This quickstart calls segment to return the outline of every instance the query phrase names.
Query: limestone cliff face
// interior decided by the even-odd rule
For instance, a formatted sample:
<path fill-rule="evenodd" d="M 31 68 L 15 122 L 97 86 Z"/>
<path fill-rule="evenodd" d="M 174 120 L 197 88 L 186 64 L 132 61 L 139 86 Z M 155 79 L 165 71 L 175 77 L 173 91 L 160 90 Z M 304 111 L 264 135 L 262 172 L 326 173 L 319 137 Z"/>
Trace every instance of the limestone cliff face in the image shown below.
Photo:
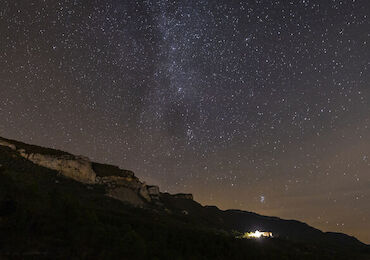
<path fill-rule="evenodd" d="M 191 194 L 180 193 L 176 194 L 173 194 L 172 197 L 180 199 L 186 199 L 193 200 L 193 195 Z"/>
<path fill-rule="evenodd" d="M 100 177 L 96 177 L 96 181 L 98 184 L 102 184 L 107 187 L 108 195 L 117 199 L 130 202 L 135 205 L 141 205 L 147 202 L 151 202 L 152 200 L 156 200 L 159 196 L 159 188 L 156 186 L 148 186 L 143 182 L 140 181 L 137 177 L 133 176 L 110 176 Z M 153 190 L 153 187 L 157 188 Z M 132 190 L 134 193 L 133 195 Z"/>
<path fill-rule="evenodd" d="M 137 192 L 129 188 L 123 187 L 117 187 L 117 188 L 109 190 L 107 193 L 107 197 L 108 196 L 121 201 L 124 202 L 131 204 L 138 207 L 145 207 L 146 202 L 143 198 L 139 196 Z"/>
<path fill-rule="evenodd" d="M 13 150 L 18 152 L 20 156 L 21 156 L 29 160 L 38 165 L 51 169 L 58 171 L 65 176 L 73 179 L 77 181 L 89 184 L 95 184 L 96 174 L 93 170 L 91 162 L 87 157 L 79 156 L 67 155 L 55 156 L 44 154 L 27 152 L 25 149 L 17 149 L 16 145 L 10 143 L 0 139 L 0 145 L 8 147 Z"/>
<path fill-rule="evenodd" d="M 29 149 L 30 145 L 26 145 L 22 143 L 16 142 L 12 143 L 7 139 L 0 138 L 0 145 L 7 147 L 15 151 L 21 156 L 29 160 L 35 164 L 57 171 L 64 176 L 86 184 L 97 184 L 104 185 L 108 196 L 138 206 L 143 206 L 147 203 L 153 202 L 157 203 L 160 199 L 160 191 L 158 186 L 147 185 L 136 177 L 133 172 L 127 170 L 123 170 L 115 166 L 102 164 L 91 162 L 89 158 L 82 156 L 77 156 L 60 151 L 55 154 L 56 150 L 32 146 L 35 149 Z M 192 194 L 174 194 L 174 198 L 193 199 Z M 50 151 L 55 153 L 53 154 L 49 154 Z M 16 147 L 20 144 L 20 147 Z"/>
<path fill-rule="evenodd" d="M 147 189 L 150 197 L 154 200 L 159 200 L 160 192 L 159 187 L 157 186 L 153 186 L 154 185 L 150 186 L 147 186 Z"/>
<path fill-rule="evenodd" d="M 3 146 L 8 147 L 13 150 L 16 150 L 16 146 L 15 145 L 5 141 L 1 140 L 0 141 L 0 145 Z"/>
<path fill-rule="evenodd" d="M 21 150 L 20 155 L 38 165 L 51 169 L 59 171 L 63 175 L 70 178 L 83 183 L 92 184 L 96 183 L 96 174 L 92 168 L 91 162 L 88 158 L 80 156 L 70 156 L 66 155 L 62 156 L 52 156 L 40 154 L 27 153 Z"/>

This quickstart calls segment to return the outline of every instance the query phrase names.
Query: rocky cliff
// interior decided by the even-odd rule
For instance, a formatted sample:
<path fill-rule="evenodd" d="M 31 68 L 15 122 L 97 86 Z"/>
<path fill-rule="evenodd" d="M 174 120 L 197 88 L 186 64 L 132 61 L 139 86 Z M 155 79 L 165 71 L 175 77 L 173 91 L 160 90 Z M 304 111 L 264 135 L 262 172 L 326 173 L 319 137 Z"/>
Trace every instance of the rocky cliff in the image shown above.
<path fill-rule="evenodd" d="M 320 246 L 325 243 L 324 248 L 334 247 L 334 249 L 345 247 L 363 250 L 366 246 L 354 238 L 344 234 L 326 233 L 316 229 L 302 222 L 259 215 L 255 213 L 237 210 L 221 210 L 213 206 L 203 206 L 195 201 L 191 194 L 172 194 L 161 192 L 157 186 L 147 185 L 136 177 L 132 171 L 121 169 L 116 166 L 92 162 L 88 158 L 71 154 L 53 149 L 30 145 L 0 137 L 0 214 L 0 227 L 5 224 L 3 216 L 8 214 L 8 220 L 14 220 L 14 224 L 8 230 L 12 236 L 13 228 L 28 217 L 30 204 L 34 204 L 31 208 L 37 212 L 33 218 L 28 222 L 32 228 L 27 228 L 32 234 L 36 223 L 41 223 L 44 228 L 44 222 L 38 222 L 39 216 L 44 216 L 48 213 L 58 212 L 51 219 L 50 229 L 51 236 L 64 231 L 64 226 L 72 223 L 76 217 L 77 227 L 86 222 L 89 230 L 94 227 L 101 228 L 103 224 L 111 227 L 111 223 L 126 223 L 131 220 L 135 223 L 144 219 L 143 225 L 139 224 L 131 225 L 138 227 L 147 226 L 148 222 L 160 225 L 160 229 L 150 236 L 150 241 L 170 223 L 175 221 L 177 227 L 165 229 L 174 231 L 177 235 L 170 235 L 171 239 L 177 236 L 178 228 L 187 225 L 201 229 L 208 228 L 214 230 L 226 231 L 230 233 L 252 231 L 257 229 L 271 232 L 276 237 L 300 243 L 313 243 Z M 58 222 L 55 218 L 60 218 L 63 227 L 56 233 L 53 228 Z M 138 209 L 122 205 L 118 200 L 146 209 Z M 124 219 L 116 213 L 121 210 L 129 212 Z M 96 216 L 104 213 L 100 225 L 96 225 Z M 79 214 L 66 214 L 70 209 L 77 210 L 83 208 Z M 90 212 L 92 204 L 97 211 Z M 118 224 L 117 231 L 124 225 Z M 13 217 L 20 216 L 20 222 Z M 103 233 L 111 235 L 112 230 Z M 13 214 L 17 209 L 20 214 Z M 187 242 L 190 236 L 185 235 Z M 342 259 L 355 259 L 347 257 Z M 2 237 L 10 237 L 8 234 Z M 203 235 L 200 241 L 204 241 Z M 14 243 L 18 249 L 18 243 Z M 142 228 L 146 231 L 151 229 Z"/>
<path fill-rule="evenodd" d="M 57 171 L 62 175 L 88 185 L 104 185 L 107 196 L 142 207 L 152 203 L 159 203 L 160 195 L 160 191 L 158 186 L 151 185 L 147 185 L 136 177 L 132 171 L 124 170 L 115 166 L 97 163 L 93 162 L 88 158 L 84 156 L 76 156 L 71 154 L 56 150 L 34 146 L 11 140 L 0 137 L 0 145 L 7 147 L 14 151 L 19 155 L 35 164 Z M 192 194 L 176 194 L 175 197 L 180 198 L 193 199 Z"/>

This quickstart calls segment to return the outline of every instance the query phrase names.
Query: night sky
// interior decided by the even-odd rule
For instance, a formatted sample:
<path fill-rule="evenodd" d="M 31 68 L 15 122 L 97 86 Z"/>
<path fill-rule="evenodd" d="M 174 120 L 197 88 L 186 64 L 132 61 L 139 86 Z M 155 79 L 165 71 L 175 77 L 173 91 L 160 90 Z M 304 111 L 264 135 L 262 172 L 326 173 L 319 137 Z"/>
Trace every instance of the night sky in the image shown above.
<path fill-rule="evenodd" d="M 228 0 L 210 1 L 193 0 L 181 1 L 151 0 L 147 1 L 91 0 L 0 0 L 0 136 L 89 156 L 93 160 L 117 165 L 134 171 L 136 175 L 150 184 L 158 184 L 162 191 L 193 193 L 196 200 L 204 204 L 216 205 L 222 209 L 235 208 L 302 221 L 321 229 L 349 233 L 370 244 L 370 0 L 232 1 Z"/>

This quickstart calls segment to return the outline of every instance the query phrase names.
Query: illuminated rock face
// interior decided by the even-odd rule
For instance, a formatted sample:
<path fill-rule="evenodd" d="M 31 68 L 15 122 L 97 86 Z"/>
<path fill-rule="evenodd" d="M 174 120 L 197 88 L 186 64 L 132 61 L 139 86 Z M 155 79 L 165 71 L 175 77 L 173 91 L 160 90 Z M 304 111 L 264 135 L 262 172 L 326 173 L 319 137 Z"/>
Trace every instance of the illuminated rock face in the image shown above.
<path fill-rule="evenodd" d="M 0 140 L 0 145 L 3 146 L 8 147 L 13 150 L 16 150 L 16 146 L 15 145 L 2 140 Z"/>
<path fill-rule="evenodd" d="M 77 156 L 63 152 L 59 153 L 54 153 L 48 154 L 48 151 L 42 150 L 40 153 L 36 146 L 31 151 L 27 147 L 19 146 L 7 140 L 0 139 L 0 146 L 8 147 L 24 158 L 40 166 L 55 170 L 64 176 L 86 184 L 97 184 L 104 185 L 107 196 L 141 207 L 150 202 L 158 203 L 160 199 L 160 191 L 158 186 L 151 185 L 147 185 L 139 180 L 131 171 L 119 169 L 119 167 L 91 162 L 89 158 L 82 156 Z M 176 194 L 172 195 L 174 198 L 194 200 L 192 194 Z"/>
<path fill-rule="evenodd" d="M 67 177 L 71 178 L 77 181 L 89 184 L 95 184 L 96 174 L 92 168 L 90 160 L 88 158 L 80 156 L 56 156 L 56 157 L 48 155 L 38 154 L 34 154 L 20 153 L 20 155 L 38 165 L 51 169 L 59 171 L 63 175 Z"/>
<path fill-rule="evenodd" d="M 143 206 L 145 202 L 151 202 L 153 198 L 152 194 L 151 194 L 149 186 L 142 182 L 136 177 L 132 175 L 133 176 L 125 176 L 127 177 L 119 176 L 114 176 L 96 177 L 96 181 L 97 183 L 105 185 L 107 189 L 108 195 L 109 196 L 125 202 L 128 202 L 135 205 L 139 206 Z"/>
<path fill-rule="evenodd" d="M 21 156 L 29 160 L 38 165 L 51 169 L 56 170 L 68 177 L 81 182 L 91 184 L 95 183 L 96 175 L 92 168 L 90 160 L 86 157 L 69 155 L 53 156 L 45 154 L 33 153 L 29 153 L 23 149 L 17 149 L 16 145 L 0 139 L 0 145 L 3 146 L 8 147 L 13 150 L 18 152 L 20 156 Z"/>
<path fill-rule="evenodd" d="M 24 158 L 40 166 L 55 170 L 64 176 L 86 184 L 101 184 L 106 187 L 107 195 L 123 201 L 131 203 L 135 205 L 141 206 L 148 202 L 159 199 L 159 188 L 156 186 L 149 186 L 139 180 L 132 172 L 118 169 L 123 176 L 114 176 L 116 175 L 98 177 L 89 158 L 81 156 L 76 156 L 69 154 L 57 155 L 43 154 L 35 152 L 30 152 L 24 149 L 17 149 L 16 145 L 4 140 L 0 140 L 0 145 L 7 147 L 15 151 Z"/>

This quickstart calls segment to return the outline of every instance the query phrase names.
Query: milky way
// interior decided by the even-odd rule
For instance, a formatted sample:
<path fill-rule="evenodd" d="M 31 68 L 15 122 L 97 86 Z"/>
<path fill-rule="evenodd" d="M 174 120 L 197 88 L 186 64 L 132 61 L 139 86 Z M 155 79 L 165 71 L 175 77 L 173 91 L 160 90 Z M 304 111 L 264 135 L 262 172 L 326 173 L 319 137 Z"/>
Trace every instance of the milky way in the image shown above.
<path fill-rule="evenodd" d="M 2 0 L 0 6 L 0 136 L 86 155 L 95 160 L 133 170 L 140 178 L 160 186 L 163 191 L 194 193 L 195 200 L 223 208 L 238 208 L 269 215 L 301 220 L 324 230 L 346 232 L 370 243 L 370 73 L 370 2 L 366 0 L 350 1 L 269 1 L 156 1 Z"/>

